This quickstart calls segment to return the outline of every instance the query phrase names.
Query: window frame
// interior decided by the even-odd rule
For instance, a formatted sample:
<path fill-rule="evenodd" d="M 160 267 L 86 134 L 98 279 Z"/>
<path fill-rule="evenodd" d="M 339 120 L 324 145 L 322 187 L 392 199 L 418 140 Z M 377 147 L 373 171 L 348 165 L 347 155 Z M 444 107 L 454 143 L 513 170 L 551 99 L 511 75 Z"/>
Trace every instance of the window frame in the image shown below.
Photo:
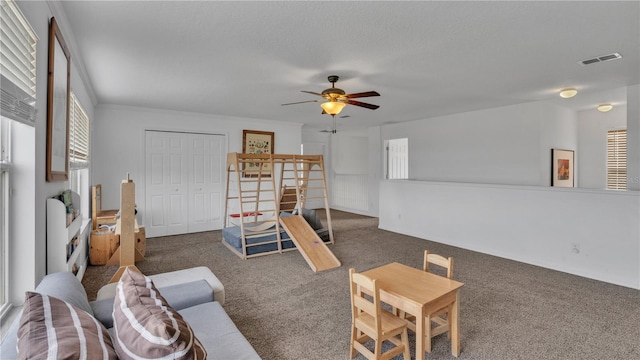
<path fill-rule="evenodd" d="M 71 90 L 70 101 L 69 140 L 69 175 L 68 173 L 69 188 L 80 195 L 81 203 L 81 212 L 84 218 L 90 217 L 89 210 L 90 187 L 89 176 L 91 138 L 90 133 L 90 120 L 75 93 Z"/>
<path fill-rule="evenodd" d="M 22 287 L 10 282 L 23 271 L 24 263 L 15 259 L 12 252 L 19 251 L 25 244 L 16 241 L 16 232 L 23 228 L 20 223 L 24 217 L 16 213 L 17 204 L 13 201 L 13 187 L 17 188 L 17 193 L 20 194 L 25 183 L 21 181 L 21 166 L 17 163 L 23 161 L 21 152 L 12 152 L 14 145 L 18 149 L 23 140 L 35 141 L 37 68 L 36 66 L 38 37 L 15 0 L 0 0 L 0 20 L 2 24 L 0 42 L 2 93 L 0 104 L 0 190 L 0 220 L 1 224 L 0 237 L 0 323 L 4 324 L 15 311 L 11 311 L 18 295 Z M 16 136 L 26 136 L 29 132 L 29 138 L 17 139 Z M 24 125 L 31 129 L 25 133 Z M 27 168 L 32 169 L 34 164 Z"/>
<path fill-rule="evenodd" d="M 624 129 L 607 130 L 607 152 L 606 175 L 606 188 L 614 190 L 626 190 L 628 181 L 627 180 L 627 130 Z"/>
<path fill-rule="evenodd" d="M 9 260 L 9 237 L 11 226 L 10 212 L 11 204 L 10 196 L 11 174 L 11 119 L 0 116 L 0 146 L 2 149 L 2 155 L 0 158 L 0 254 L 0 263 L 2 267 L 0 270 L 0 319 L 4 319 L 12 307 L 9 296 L 10 295 L 9 282 L 9 271 L 11 267 Z"/>
<path fill-rule="evenodd" d="M 88 168 L 90 159 L 90 122 L 89 117 L 76 96 L 72 90 L 71 92 L 69 130 L 69 159 L 70 169 Z"/>

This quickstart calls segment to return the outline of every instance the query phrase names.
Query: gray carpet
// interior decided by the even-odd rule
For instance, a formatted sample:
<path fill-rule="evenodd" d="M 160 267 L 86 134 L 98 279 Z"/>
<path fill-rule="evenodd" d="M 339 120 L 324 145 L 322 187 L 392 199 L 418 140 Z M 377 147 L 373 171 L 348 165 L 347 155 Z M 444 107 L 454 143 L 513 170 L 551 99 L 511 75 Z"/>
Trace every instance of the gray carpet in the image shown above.
<path fill-rule="evenodd" d="M 394 261 L 421 268 L 423 249 L 455 258 L 454 279 L 465 283 L 461 291 L 461 359 L 640 359 L 640 291 L 609 284 L 377 229 L 377 219 L 333 210 L 332 215 L 336 243 L 330 247 L 342 264 L 340 268 L 314 274 L 297 251 L 242 260 L 221 245 L 221 231 L 148 239 L 146 259 L 136 265 L 148 275 L 202 265 L 208 266 L 225 285 L 227 299 L 224 308 L 264 360 L 321 360 L 344 359 L 349 358 L 350 306 L 348 283 L 348 269 L 354 266 L 358 272 Z M 91 299 L 95 298 L 96 291 L 112 277 L 118 267 L 90 266 L 85 274 L 83 283 Z M 449 342 L 444 334 L 433 340 L 433 351 L 426 359 L 452 359 Z"/>

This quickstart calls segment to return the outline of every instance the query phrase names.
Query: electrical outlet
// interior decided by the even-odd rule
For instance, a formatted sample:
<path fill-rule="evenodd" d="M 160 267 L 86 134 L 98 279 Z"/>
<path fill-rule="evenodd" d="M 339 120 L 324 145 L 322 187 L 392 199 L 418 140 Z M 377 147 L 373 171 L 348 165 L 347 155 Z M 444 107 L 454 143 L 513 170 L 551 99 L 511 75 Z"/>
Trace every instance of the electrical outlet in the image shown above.
<path fill-rule="evenodd" d="M 572 253 L 577 254 L 581 253 L 580 252 L 580 244 L 578 243 L 572 243 L 571 245 L 571 249 Z"/>

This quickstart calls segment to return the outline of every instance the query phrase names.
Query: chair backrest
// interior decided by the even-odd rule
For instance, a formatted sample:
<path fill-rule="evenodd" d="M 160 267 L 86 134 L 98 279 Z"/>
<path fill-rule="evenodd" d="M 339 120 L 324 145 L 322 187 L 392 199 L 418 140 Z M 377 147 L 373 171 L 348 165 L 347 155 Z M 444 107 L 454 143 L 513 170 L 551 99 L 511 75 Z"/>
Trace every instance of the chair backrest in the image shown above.
<path fill-rule="evenodd" d="M 371 316 L 374 320 L 376 334 L 382 334 L 381 313 L 381 304 L 379 296 L 379 289 L 375 279 L 373 280 L 364 275 L 355 272 L 354 268 L 349 269 L 352 312 L 352 320 L 355 324 L 357 319 L 361 314 L 365 313 Z M 377 337 L 373 334 L 366 334 L 372 337 Z"/>
<path fill-rule="evenodd" d="M 445 268 L 447 271 L 447 278 L 452 279 L 453 277 L 453 258 L 451 257 L 446 258 L 443 256 L 436 254 L 430 253 L 429 250 L 425 250 L 424 255 L 423 269 L 425 272 L 429 272 L 429 265 L 432 264 Z"/>

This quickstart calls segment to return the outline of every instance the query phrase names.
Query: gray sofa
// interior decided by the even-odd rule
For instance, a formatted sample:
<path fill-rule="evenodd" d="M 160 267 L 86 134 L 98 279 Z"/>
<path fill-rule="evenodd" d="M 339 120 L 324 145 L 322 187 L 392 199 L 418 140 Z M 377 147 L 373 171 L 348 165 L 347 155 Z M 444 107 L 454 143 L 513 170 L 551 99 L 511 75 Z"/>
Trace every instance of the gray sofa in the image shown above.
<path fill-rule="evenodd" d="M 252 360 L 260 358 L 223 309 L 224 297 L 224 287 L 207 267 L 200 267 L 150 276 L 160 293 L 174 309 L 178 311 L 190 326 L 208 353 L 207 358 L 211 360 Z M 67 302 L 87 312 L 104 324 L 113 337 L 113 300 L 115 293 L 115 283 L 102 288 L 98 294 L 98 300 L 89 303 L 84 288 L 78 279 L 69 272 L 48 274 L 37 287 L 35 292 L 51 296 Z M 17 359 L 17 334 L 20 320 L 19 316 L 12 324 L 0 346 L 0 360 Z"/>

